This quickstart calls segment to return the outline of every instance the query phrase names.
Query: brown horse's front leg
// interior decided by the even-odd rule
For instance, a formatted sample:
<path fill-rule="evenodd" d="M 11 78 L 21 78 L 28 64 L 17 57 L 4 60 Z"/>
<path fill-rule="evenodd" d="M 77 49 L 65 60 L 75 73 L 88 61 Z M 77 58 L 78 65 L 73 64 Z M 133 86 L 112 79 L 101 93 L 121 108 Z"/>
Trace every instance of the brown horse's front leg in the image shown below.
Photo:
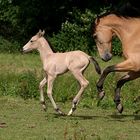
<path fill-rule="evenodd" d="M 103 98 L 105 94 L 104 90 L 103 89 L 103 85 L 106 78 L 109 73 L 112 72 L 117 71 L 122 72 L 135 71 L 136 69 L 135 64 L 131 61 L 133 60 L 129 59 L 127 60 L 115 65 L 109 66 L 106 68 L 105 69 L 101 75 L 101 76 L 99 80 L 99 82 L 98 80 L 96 87 L 97 85 L 97 89 L 99 94 L 100 99 L 104 99 Z"/>
<path fill-rule="evenodd" d="M 104 69 L 103 73 L 102 73 L 100 78 L 99 81 L 98 80 L 96 87 L 97 85 L 97 88 L 100 100 L 102 100 L 105 95 L 105 93 L 103 89 L 103 85 L 106 78 L 109 73 L 115 71 L 115 65 L 111 65 L 113 66 L 108 66 L 108 67 Z"/>

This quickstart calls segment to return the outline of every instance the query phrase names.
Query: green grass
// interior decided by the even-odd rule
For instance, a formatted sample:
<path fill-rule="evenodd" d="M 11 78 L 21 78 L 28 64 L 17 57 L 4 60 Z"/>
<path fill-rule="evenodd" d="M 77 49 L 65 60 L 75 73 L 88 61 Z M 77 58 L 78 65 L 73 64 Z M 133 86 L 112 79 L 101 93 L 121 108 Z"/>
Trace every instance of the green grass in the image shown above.
<path fill-rule="evenodd" d="M 133 113 L 139 106 L 133 103 L 134 98 L 138 96 L 140 92 L 139 87 L 139 79 L 128 83 L 123 87 L 121 92 L 122 98 L 121 98 L 124 105 L 124 111 L 122 115 L 116 114 L 115 106 L 113 100 L 114 93 L 114 89 L 116 85 L 116 82 L 123 73 L 113 73 L 108 76 L 105 82 L 104 87 L 106 95 L 98 107 L 97 106 L 97 94 L 96 83 L 99 77 L 96 73 L 93 65 L 89 66 L 84 75 L 88 79 L 90 83 L 88 87 L 85 91 L 80 102 L 76 111 L 73 116 L 69 117 L 65 117 L 57 115 L 54 111 L 50 101 L 46 98 L 48 104 L 48 108 L 47 112 L 41 111 L 41 107 L 39 103 L 39 92 L 38 87 L 39 83 L 42 79 L 44 74 L 42 68 L 39 56 L 34 54 L 20 55 L 22 54 L 0 54 L 0 140 L 140 140 L 140 133 L 139 135 L 140 128 L 140 115 L 133 115 Z M 78 84 L 74 77 L 69 72 L 57 78 L 54 84 L 53 95 L 56 102 L 65 113 L 69 113 L 68 112 L 71 106 L 71 102 L 73 98 L 78 90 Z M 122 58 L 118 57 L 114 57 L 110 62 L 104 62 L 98 58 L 97 59 L 102 69 L 108 66 L 122 61 Z"/>
<path fill-rule="evenodd" d="M 20 98 L 2 97 L 0 100 L 0 140 L 139 140 L 140 138 L 140 115 L 133 115 L 133 112 L 129 110 L 122 115 L 117 115 L 113 109 L 109 109 L 105 110 L 98 108 L 95 105 L 92 109 L 83 108 L 80 104 L 73 116 L 68 117 L 66 116 L 60 116 L 55 113 L 50 103 L 48 103 L 48 108 L 47 112 L 41 111 L 41 107 L 39 101 L 31 100 L 24 100 Z M 70 109 L 70 105 L 68 102 L 64 104 L 60 103 L 59 104 L 64 111 L 68 111 Z"/>

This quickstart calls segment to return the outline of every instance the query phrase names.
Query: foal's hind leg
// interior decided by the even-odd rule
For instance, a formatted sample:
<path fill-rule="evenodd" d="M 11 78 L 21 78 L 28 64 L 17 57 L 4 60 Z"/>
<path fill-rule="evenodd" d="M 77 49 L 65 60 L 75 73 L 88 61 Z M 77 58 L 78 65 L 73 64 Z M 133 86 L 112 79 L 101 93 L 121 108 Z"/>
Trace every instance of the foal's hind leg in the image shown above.
<path fill-rule="evenodd" d="M 43 89 L 45 85 L 47 82 L 47 77 L 45 77 L 40 83 L 39 87 L 40 91 L 40 101 L 44 110 L 45 111 L 46 111 L 46 107 L 44 95 L 44 89 Z"/>
<path fill-rule="evenodd" d="M 115 93 L 114 102 L 116 103 L 116 107 L 121 114 L 123 110 L 123 107 L 120 100 L 120 95 L 121 87 L 127 82 L 135 79 L 139 77 L 140 77 L 140 72 L 129 72 L 128 74 L 122 77 L 121 78 L 117 83 L 117 88 L 116 86 Z"/>
<path fill-rule="evenodd" d="M 81 72 L 75 72 L 77 73 L 73 73 L 73 74 L 80 84 L 80 89 L 78 93 L 73 100 L 72 107 L 68 114 L 68 115 L 72 115 L 72 114 L 76 109 L 76 107 L 78 103 L 80 100 L 80 98 L 84 90 L 88 85 L 89 83 L 82 74 Z"/>
<path fill-rule="evenodd" d="M 57 106 L 53 98 L 52 93 L 53 83 L 56 77 L 48 75 L 48 83 L 47 94 L 56 112 L 57 112 L 62 115 L 64 115 L 64 114 Z"/>

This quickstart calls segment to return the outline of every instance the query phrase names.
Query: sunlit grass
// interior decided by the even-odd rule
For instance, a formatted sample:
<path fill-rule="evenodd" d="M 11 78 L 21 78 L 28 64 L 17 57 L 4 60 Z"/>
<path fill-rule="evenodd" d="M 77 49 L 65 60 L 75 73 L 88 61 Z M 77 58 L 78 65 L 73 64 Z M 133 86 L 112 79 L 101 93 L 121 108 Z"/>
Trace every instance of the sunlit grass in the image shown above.
<path fill-rule="evenodd" d="M 93 65 L 90 65 L 84 74 L 86 78 L 90 83 L 83 95 L 80 102 L 74 115 L 70 117 L 62 116 L 57 115 L 54 110 L 47 97 L 46 96 L 46 100 L 48 107 L 47 112 L 41 111 L 41 107 L 39 101 L 39 92 L 38 87 L 39 83 L 43 77 L 42 64 L 40 60 L 39 55 L 31 54 L 22 55 L 20 54 L 0 54 L 0 140 L 126 140 L 140 140 L 139 130 L 140 132 L 140 115 L 132 115 L 135 110 L 136 106 L 133 102 L 134 98 L 138 96 L 140 92 L 139 87 L 139 79 L 128 83 L 122 88 L 122 101 L 124 105 L 124 111 L 122 115 L 116 114 L 115 106 L 113 101 L 114 93 L 116 82 L 123 73 L 113 73 L 108 76 L 105 82 L 104 87 L 106 94 L 105 98 L 101 102 L 99 107 L 97 107 L 97 94 L 96 83 L 100 76 L 96 73 Z M 67 114 L 71 106 L 71 101 L 78 91 L 79 87 L 77 82 L 70 72 L 62 75 L 57 78 L 54 84 L 53 95 L 56 102 L 61 109 Z M 102 69 L 108 66 L 122 61 L 122 58 L 118 57 L 114 57 L 110 62 L 103 62 L 98 56 L 96 58 Z"/>
<path fill-rule="evenodd" d="M 139 140 L 140 136 L 139 132 L 140 130 L 140 115 L 133 115 L 132 111 L 127 110 L 127 112 L 122 115 L 117 115 L 113 109 L 109 109 L 105 110 L 98 108 L 95 106 L 90 109 L 88 108 L 83 108 L 80 104 L 74 115 L 69 117 L 65 116 L 60 116 L 55 113 L 50 103 L 48 103 L 48 108 L 47 112 L 42 112 L 38 101 L 32 100 L 24 100 L 20 98 L 2 97 L 0 100 L 0 140 L 18 140 L 16 139 L 24 140 L 119 140 Z M 68 103 L 63 104 L 59 103 L 62 109 L 65 111 L 70 108 L 70 104 Z"/>
<path fill-rule="evenodd" d="M 20 96 L 26 99 L 27 98 L 33 97 L 34 98 L 39 99 L 39 93 L 38 86 L 41 80 L 43 79 L 44 73 L 42 68 L 42 64 L 40 60 L 39 54 L 35 54 L 29 53 L 31 54 L 0 54 L 0 95 L 3 95 Z M 74 96 L 75 96 L 79 89 L 79 84 L 70 72 L 67 73 L 58 77 L 54 82 L 53 95 L 56 101 L 60 101 L 64 103 L 70 100 L 71 102 Z M 94 106 L 94 102 L 98 101 L 97 100 L 97 92 L 96 85 L 98 78 L 99 80 L 99 75 L 95 72 L 95 68 L 91 63 L 84 74 L 86 78 L 89 82 L 89 85 L 83 94 L 82 101 L 79 103 L 84 105 L 83 106 L 89 107 Z M 112 73 L 107 76 L 104 86 L 104 87 L 106 94 L 106 95 L 105 99 L 101 102 L 100 106 L 104 108 L 113 107 L 114 107 L 114 101 L 113 103 L 114 94 L 114 90 L 116 85 L 116 81 L 124 74 L 122 73 Z M 139 79 L 133 81 L 126 84 L 122 89 L 122 100 L 125 106 L 130 107 L 130 108 L 136 106 L 132 104 L 134 98 L 138 96 L 140 92 L 139 87 Z M 118 57 L 114 57 L 111 61 L 107 62 L 103 62 L 99 57 L 95 57 L 96 59 L 99 63 L 102 69 L 102 70 L 108 66 L 114 64 L 118 63 L 122 61 L 122 58 Z"/>

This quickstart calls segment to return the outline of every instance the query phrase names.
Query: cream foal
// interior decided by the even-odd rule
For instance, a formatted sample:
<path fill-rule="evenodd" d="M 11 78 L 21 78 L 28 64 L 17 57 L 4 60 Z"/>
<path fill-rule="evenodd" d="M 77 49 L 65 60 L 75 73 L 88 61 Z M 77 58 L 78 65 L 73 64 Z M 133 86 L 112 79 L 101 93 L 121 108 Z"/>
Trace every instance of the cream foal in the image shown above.
<path fill-rule="evenodd" d="M 72 115 L 72 114 L 76 109 L 76 107 L 84 90 L 88 85 L 89 83 L 85 78 L 82 73 L 87 67 L 90 61 L 91 61 L 94 63 L 97 73 L 100 74 L 101 72 L 100 68 L 97 62 L 93 57 L 89 56 L 83 52 L 81 51 L 74 51 L 62 53 L 54 53 L 50 47 L 47 41 L 43 36 L 45 32 L 40 30 L 39 31 L 35 36 L 34 35 L 31 39 L 23 48 L 23 52 L 28 52 L 35 49 L 39 51 L 41 59 L 43 63 L 43 68 L 45 72 L 46 76 L 44 78 L 40 83 L 39 87 L 40 91 L 40 100 L 44 110 L 46 110 L 46 107 L 44 95 L 43 88 L 47 82 L 47 94 L 54 108 L 58 113 L 63 115 L 63 113 L 57 106 L 52 96 L 52 92 L 53 84 L 54 81 L 57 76 L 58 75 L 62 74 L 68 71 L 68 70 L 71 71 L 74 76 L 78 81 L 80 84 L 80 89 L 78 93 L 73 100 L 72 105 L 72 107 L 68 114 L 68 115 Z"/>

